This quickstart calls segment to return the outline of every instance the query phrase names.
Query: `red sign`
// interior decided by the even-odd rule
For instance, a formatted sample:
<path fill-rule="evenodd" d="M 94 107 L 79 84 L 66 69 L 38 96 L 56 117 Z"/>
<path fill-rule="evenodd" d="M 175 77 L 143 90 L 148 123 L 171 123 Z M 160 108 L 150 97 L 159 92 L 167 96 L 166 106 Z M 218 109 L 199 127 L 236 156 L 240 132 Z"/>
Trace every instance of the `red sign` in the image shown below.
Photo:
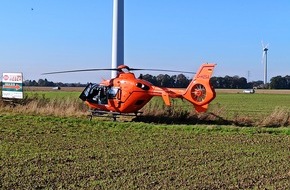
<path fill-rule="evenodd" d="M 8 75 L 4 75 L 3 78 L 4 80 L 8 80 L 9 78 L 9 76 Z"/>
<path fill-rule="evenodd" d="M 15 89 L 18 90 L 22 88 L 17 84 L 15 85 L 4 85 L 3 88 L 11 89 Z"/>

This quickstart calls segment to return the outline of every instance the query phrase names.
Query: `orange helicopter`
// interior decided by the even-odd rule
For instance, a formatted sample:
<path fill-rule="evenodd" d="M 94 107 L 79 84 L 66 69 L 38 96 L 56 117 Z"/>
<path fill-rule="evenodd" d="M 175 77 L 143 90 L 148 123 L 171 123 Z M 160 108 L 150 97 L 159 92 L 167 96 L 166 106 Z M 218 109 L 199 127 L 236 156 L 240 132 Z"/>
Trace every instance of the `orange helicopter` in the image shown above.
<path fill-rule="evenodd" d="M 158 87 L 145 80 L 135 77 L 134 73 L 130 72 L 136 70 L 166 71 L 173 72 L 181 72 L 183 71 L 177 71 L 157 69 L 140 69 L 130 68 L 125 65 L 121 65 L 117 68 L 109 69 L 90 69 L 43 73 L 44 74 L 53 74 L 75 72 L 109 70 L 116 70 L 117 74 L 116 78 L 102 81 L 100 84 L 89 83 L 78 98 L 82 99 L 88 106 L 92 114 L 91 117 L 95 115 L 111 114 L 116 121 L 117 115 L 130 114 L 134 114 L 136 117 L 140 112 L 139 110 L 150 101 L 153 96 L 158 96 L 162 97 L 164 102 L 167 106 L 171 105 L 170 98 L 178 98 L 185 99 L 194 105 L 194 107 L 197 112 L 205 112 L 207 109 L 210 102 L 215 98 L 216 94 L 210 83 L 210 79 L 213 73 L 214 68 L 217 64 L 202 64 L 190 83 L 186 89 L 179 89 L 162 87 Z M 191 73 L 193 72 L 182 72 L 184 73 Z"/>

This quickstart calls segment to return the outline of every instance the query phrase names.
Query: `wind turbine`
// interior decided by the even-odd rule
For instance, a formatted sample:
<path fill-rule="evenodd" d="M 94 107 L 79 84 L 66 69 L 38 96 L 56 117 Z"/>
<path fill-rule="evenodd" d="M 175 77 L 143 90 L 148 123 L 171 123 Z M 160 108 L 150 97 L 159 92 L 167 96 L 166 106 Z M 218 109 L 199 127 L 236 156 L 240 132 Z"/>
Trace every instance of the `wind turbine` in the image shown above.
<path fill-rule="evenodd" d="M 124 64 L 124 0 L 113 0 L 113 17 L 112 46 L 112 68 L 116 68 L 120 65 Z M 115 78 L 117 74 L 117 71 L 112 71 L 111 74 L 111 78 Z"/>
<path fill-rule="evenodd" d="M 264 64 L 264 84 L 267 84 L 267 56 L 268 48 L 269 44 L 268 43 L 265 47 L 264 44 L 262 40 L 262 52 L 263 50 L 262 59 L 262 64 Z"/>

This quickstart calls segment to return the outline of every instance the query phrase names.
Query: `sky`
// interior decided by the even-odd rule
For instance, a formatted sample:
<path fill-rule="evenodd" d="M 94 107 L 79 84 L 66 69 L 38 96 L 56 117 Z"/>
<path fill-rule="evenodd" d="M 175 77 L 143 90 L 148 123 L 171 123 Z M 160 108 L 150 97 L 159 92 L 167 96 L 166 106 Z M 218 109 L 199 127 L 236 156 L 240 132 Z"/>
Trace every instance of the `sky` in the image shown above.
<path fill-rule="evenodd" d="M 130 67 L 139 68 L 153 68 L 192 71 L 196 71 L 202 63 L 217 63 L 214 75 L 224 77 L 224 75 L 245 77 L 250 81 L 263 80 L 262 48 L 261 41 L 269 45 L 268 56 L 268 80 L 272 77 L 290 75 L 290 0 L 254 0 L 233 1 L 227 0 L 125 0 L 125 46 L 124 63 Z M 0 73 L 7 72 L 22 72 L 25 80 L 47 79 L 54 82 L 99 82 L 103 79 L 110 79 L 110 72 L 102 72 L 70 73 L 64 74 L 43 76 L 42 73 L 56 71 L 93 68 L 111 68 L 113 0 L 71 0 L 67 1 L 51 0 L 0 0 Z M 155 75 L 160 73 L 143 72 Z"/>

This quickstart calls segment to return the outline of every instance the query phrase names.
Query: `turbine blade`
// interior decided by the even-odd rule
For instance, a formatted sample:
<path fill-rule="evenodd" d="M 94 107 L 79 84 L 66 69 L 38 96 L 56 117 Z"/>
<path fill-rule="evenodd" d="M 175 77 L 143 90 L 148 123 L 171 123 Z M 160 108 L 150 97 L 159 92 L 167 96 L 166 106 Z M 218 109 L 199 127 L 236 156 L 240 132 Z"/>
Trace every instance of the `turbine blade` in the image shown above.
<path fill-rule="evenodd" d="M 263 51 L 261 62 L 263 65 L 264 63 L 265 51 Z"/>

